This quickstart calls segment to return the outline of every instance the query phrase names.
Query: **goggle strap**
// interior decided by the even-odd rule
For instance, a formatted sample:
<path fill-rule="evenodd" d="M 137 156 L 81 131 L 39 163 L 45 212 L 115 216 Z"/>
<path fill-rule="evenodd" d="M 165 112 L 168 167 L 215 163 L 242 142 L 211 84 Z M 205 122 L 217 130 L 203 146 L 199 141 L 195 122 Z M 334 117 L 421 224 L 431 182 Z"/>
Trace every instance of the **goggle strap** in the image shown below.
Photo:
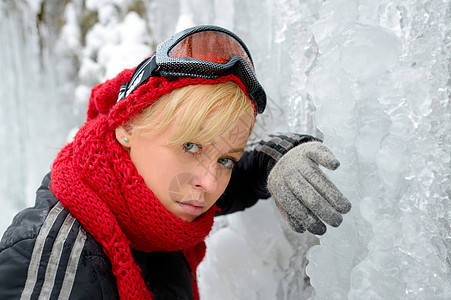
<path fill-rule="evenodd" d="M 156 62 L 156 58 L 154 54 L 151 57 L 144 60 L 141 64 L 137 66 L 129 82 L 122 84 L 118 97 L 118 101 L 127 98 L 135 89 L 152 76 L 154 76 L 158 68 Z"/>

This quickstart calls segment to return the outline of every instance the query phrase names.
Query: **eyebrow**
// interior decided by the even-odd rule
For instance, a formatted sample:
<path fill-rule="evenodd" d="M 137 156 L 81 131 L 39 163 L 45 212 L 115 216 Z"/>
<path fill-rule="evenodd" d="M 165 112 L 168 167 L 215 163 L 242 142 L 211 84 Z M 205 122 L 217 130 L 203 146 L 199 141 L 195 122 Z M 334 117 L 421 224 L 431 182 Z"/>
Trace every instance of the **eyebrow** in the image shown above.
<path fill-rule="evenodd" d="M 243 148 L 236 148 L 232 149 L 226 153 L 244 153 L 245 151 L 245 149 Z"/>

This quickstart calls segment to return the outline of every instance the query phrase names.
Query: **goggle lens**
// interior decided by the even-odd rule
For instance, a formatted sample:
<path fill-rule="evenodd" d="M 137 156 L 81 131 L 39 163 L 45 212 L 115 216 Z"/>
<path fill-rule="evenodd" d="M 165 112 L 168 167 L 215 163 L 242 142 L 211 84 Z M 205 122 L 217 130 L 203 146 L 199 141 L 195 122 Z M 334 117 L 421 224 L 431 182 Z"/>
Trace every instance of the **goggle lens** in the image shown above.
<path fill-rule="evenodd" d="M 229 61 L 236 55 L 242 58 L 247 64 L 255 75 L 255 72 L 251 60 L 246 51 L 239 42 L 229 35 L 219 31 L 202 31 L 189 35 L 176 44 L 168 53 L 169 57 L 177 58 L 184 57 L 189 57 L 197 59 L 221 64 L 225 64 Z"/>

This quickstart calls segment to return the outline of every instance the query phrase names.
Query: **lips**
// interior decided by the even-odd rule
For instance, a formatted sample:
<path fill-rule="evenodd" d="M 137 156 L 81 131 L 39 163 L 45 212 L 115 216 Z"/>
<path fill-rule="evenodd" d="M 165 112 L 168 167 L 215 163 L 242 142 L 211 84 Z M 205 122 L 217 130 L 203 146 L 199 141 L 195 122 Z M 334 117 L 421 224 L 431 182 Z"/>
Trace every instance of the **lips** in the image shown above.
<path fill-rule="evenodd" d="M 202 214 L 202 211 L 206 204 L 204 201 L 198 200 L 185 200 L 187 201 L 182 201 L 176 203 L 182 208 L 182 209 L 185 213 L 196 217 Z"/>

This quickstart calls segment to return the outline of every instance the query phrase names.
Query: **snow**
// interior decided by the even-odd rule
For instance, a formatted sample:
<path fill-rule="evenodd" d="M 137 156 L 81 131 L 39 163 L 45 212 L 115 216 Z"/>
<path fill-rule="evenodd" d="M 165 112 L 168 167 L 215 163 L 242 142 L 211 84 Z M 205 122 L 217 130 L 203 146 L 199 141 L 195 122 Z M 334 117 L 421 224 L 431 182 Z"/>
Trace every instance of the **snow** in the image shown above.
<path fill-rule="evenodd" d="M 99 67 L 104 70 L 104 79 L 112 78 L 125 68 L 129 68 L 136 65 L 151 54 L 151 50 L 146 40 L 147 34 L 146 23 L 134 12 L 129 12 L 125 17 L 123 21 L 119 23 L 115 16 L 100 14 L 101 22 L 96 24 L 87 35 L 86 40 L 87 45 L 84 50 L 84 55 L 87 60 L 87 64 L 97 68 Z M 92 63 L 92 57 L 96 57 L 96 62 Z M 98 69 L 93 71 L 98 74 Z"/>
<path fill-rule="evenodd" d="M 4 174 L 0 183 L 0 233 L 4 231 L 17 211 L 34 203 L 33 194 L 58 151 L 84 120 L 90 90 L 96 84 L 114 76 L 123 69 L 132 67 L 151 54 L 156 44 L 176 31 L 198 24 L 216 24 L 236 32 L 250 48 L 259 78 L 269 97 L 268 110 L 258 119 L 253 138 L 275 131 L 296 131 L 322 137 L 342 163 L 338 170 L 327 173 L 354 205 L 339 228 L 328 228 L 326 235 L 318 238 L 307 233 L 300 235 L 289 230 L 280 217 L 271 199 L 261 201 L 252 209 L 216 219 L 214 230 L 207 240 L 207 255 L 199 268 L 200 294 L 206 299 L 451 299 L 451 211 L 449 202 L 451 163 L 449 84 L 449 1 L 363 0 L 296 1 L 290 0 L 247 1 L 173 0 L 157 0 L 150 3 L 131 0 L 96 0 L 63 2 L 44 7 L 50 11 L 64 11 L 63 18 L 45 13 L 45 20 L 38 19 L 43 0 L 23 0 L 12 3 L 1 2 L 0 19 L 1 104 L 0 109 L 0 165 Z"/>

